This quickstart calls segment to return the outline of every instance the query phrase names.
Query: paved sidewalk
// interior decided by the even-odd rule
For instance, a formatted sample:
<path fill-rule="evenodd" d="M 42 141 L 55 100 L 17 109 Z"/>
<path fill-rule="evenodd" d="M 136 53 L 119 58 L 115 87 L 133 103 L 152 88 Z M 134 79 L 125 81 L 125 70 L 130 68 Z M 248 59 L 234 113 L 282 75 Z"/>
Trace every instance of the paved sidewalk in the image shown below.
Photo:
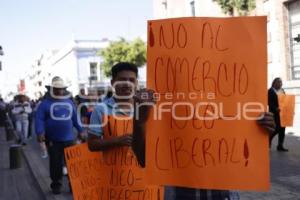
<path fill-rule="evenodd" d="M 240 193 L 241 200 L 282 200 L 300 200 L 300 137 L 288 135 L 286 137 L 285 145 L 289 150 L 289 152 L 279 152 L 276 150 L 277 136 L 273 141 L 273 145 L 270 151 L 271 173 L 271 190 L 268 192 L 244 192 Z"/>
<path fill-rule="evenodd" d="M 50 186 L 51 181 L 49 173 L 49 162 L 48 158 L 44 159 L 41 157 L 39 145 L 35 137 L 35 136 L 32 137 L 34 138 L 30 140 L 24 150 L 25 159 L 27 160 L 31 169 L 33 176 L 40 187 L 46 199 L 47 200 L 72 200 L 73 198 L 68 185 L 67 177 L 65 176 L 64 175 L 63 182 L 62 193 L 58 195 L 53 195 L 51 191 Z"/>
<path fill-rule="evenodd" d="M 39 186 L 33 177 L 31 170 L 27 163 L 25 161 L 22 154 L 22 164 L 21 168 L 15 169 L 9 169 L 9 149 L 10 145 L 14 143 L 14 141 L 6 141 L 6 135 L 4 127 L 0 127 L 0 200 L 41 200 L 45 199 L 43 194 Z"/>

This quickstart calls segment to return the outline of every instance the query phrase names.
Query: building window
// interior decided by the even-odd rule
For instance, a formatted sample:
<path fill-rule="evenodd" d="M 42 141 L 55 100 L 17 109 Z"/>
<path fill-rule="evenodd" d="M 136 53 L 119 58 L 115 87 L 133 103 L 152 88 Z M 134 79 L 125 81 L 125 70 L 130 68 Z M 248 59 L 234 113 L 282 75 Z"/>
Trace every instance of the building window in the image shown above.
<path fill-rule="evenodd" d="M 194 1 L 190 1 L 190 2 L 191 16 L 195 16 L 195 1 L 193 0 Z"/>
<path fill-rule="evenodd" d="M 296 1 L 292 1 L 292 2 L 288 4 L 289 20 L 290 39 L 291 59 L 291 76 L 293 80 L 300 80 L 300 8 L 300 0 Z"/>
<path fill-rule="evenodd" d="M 92 81 L 96 81 L 98 79 L 97 72 L 97 63 L 95 62 L 91 62 L 90 65 L 90 80 Z"/>

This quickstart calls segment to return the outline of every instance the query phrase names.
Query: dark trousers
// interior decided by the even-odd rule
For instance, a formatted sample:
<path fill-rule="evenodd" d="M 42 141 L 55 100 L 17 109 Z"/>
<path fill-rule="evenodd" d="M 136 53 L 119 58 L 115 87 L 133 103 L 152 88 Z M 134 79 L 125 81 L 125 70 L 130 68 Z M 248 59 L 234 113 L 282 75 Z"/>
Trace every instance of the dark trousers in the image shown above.
<path fill-rule="evenodd" d="M 175 187 L 175 200 L 188 200 L 186 199 L 192 200 L 196 200 L 196 189 L 191 188 L 179 187 Z"/>
<path fill-rule="evenodd" d="M 32 135 L 32 127 L 31 129 L 32 125 L 32 120 L 33 122 L 32 117 L 30 114 L 28 118 L 29 123 L 28 128 L 28 133 L 27 137 L 30 138 Z"/>
<path fill-rule="evenodd" d="M 6 116 L 6 112 L 4 110 L 0 110 L 0 127 L 4 127 L 5 125 Z"/>
<path fill-rule="evenodd" d="M 230 196 L 230 194 L 228 190 L 211 190 L 199 189 L 197 193 L 197 189 L 180 187 L 175 187 L 175 198 L 171 198 L 169 199 L 180 200 L 198 200 L 196 199 L 205 200 L 220 200 L 231 199 Z"/>
<path fill-rule="evenodd" d="M 76 143 L 73 141 L 57 142 L 49 141 L 47 142 L 49 157 L 50 175 L 51 181 L 52 179 L 51 188 L 60 187 L 61 187 L 62 183 L 61 183 L 63 175 L 64 154 L 64 148 L 74 145 Z"/>
<path fill-rule="evenodd" d="M 273 133 L 270 137 L 270 146 L 272 142 L 272 140 L 278 133 L 278 147 L 283 147 L 283 145 L 285 137 L 285 127 L 281 127 L 280 125 L 276 125 L 275 131 Z"/>

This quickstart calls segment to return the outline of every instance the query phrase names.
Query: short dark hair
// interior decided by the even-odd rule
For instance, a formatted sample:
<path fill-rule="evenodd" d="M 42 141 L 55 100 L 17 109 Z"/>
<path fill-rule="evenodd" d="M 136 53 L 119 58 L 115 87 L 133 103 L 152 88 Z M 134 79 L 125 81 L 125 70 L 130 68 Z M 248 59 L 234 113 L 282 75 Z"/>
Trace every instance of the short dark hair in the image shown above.
<path fill-rule="evenodd" d="M 112 67 L 111 71 L 112 73 L 112 79 L 115 79 L 116 78 L 118 73 L 122 71 L 131 71 L 135 73 L 137 78 L 138 76 L 138 70 L 136 65 L 132 63 L 126 62 L 120 62 L 116 64 Z"/>

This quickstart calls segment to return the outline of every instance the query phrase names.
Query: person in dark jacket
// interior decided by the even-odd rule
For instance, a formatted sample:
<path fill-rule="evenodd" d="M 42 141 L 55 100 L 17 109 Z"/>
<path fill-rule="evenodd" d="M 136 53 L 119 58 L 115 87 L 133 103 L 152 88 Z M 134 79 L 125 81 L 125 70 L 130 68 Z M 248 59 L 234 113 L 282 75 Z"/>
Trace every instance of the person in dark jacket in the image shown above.
<path fill-rule="evenodd" d="M 5 126 L 6 114 L 7 110 L 6 108 L 6 104 L 0 96 L 0 127 L 4 127 Z"/>
<path fill-rule="evenodd" d="M 277 150 L 280 151 L 286 152 L 289 150 L 285 148 L 284 149 L 283 142 L 284 144 L 285 132 L 285 127 L 282 127 L 280 121 L 280 112 L 278 100 L 278 95 L 281 94 L 285 94 L 285 93 L 282 87 L 282 82 L 281 78 L 278 77 L 273 80 L 271 88 L 268 91 L 268 102 L 270 113 L 271 111 L 274 115 L 274 118 L 276 126 L 275 130 L 270 136 L 270 141 L 269 139 L 270 146 L 271 148 L 272 140 L 278 133 L 278 143 Z"/>
<path fill-rule="evenodd" d="M 49 89 L 48 93 L 44 98 L 38 107 L 36 113 L 35 119 L 35 123 L 36 133 L 38 137 L 38 141 L 41 142 L 45 141 L 47 145 L 49 154 L 50 173 L 50 177 L 52 181 L 50 186 L 54 194 L 61 194 L 61 182 L 63 175 L 64 148 L 68 147 L 75 144 L 75 135 L 73 131 L 73 126 L 78 130 L 80 138 L 84 136 L 83 129 L 79 124 L 77 120 L 77 115 L 75 106 L 73 102 L 69 97 L 69 95 L 65 95 L 67 86 L 64 84 L 63 80 L 59 77 L 55 77 L 52 79 L 52 83 Z"/>

